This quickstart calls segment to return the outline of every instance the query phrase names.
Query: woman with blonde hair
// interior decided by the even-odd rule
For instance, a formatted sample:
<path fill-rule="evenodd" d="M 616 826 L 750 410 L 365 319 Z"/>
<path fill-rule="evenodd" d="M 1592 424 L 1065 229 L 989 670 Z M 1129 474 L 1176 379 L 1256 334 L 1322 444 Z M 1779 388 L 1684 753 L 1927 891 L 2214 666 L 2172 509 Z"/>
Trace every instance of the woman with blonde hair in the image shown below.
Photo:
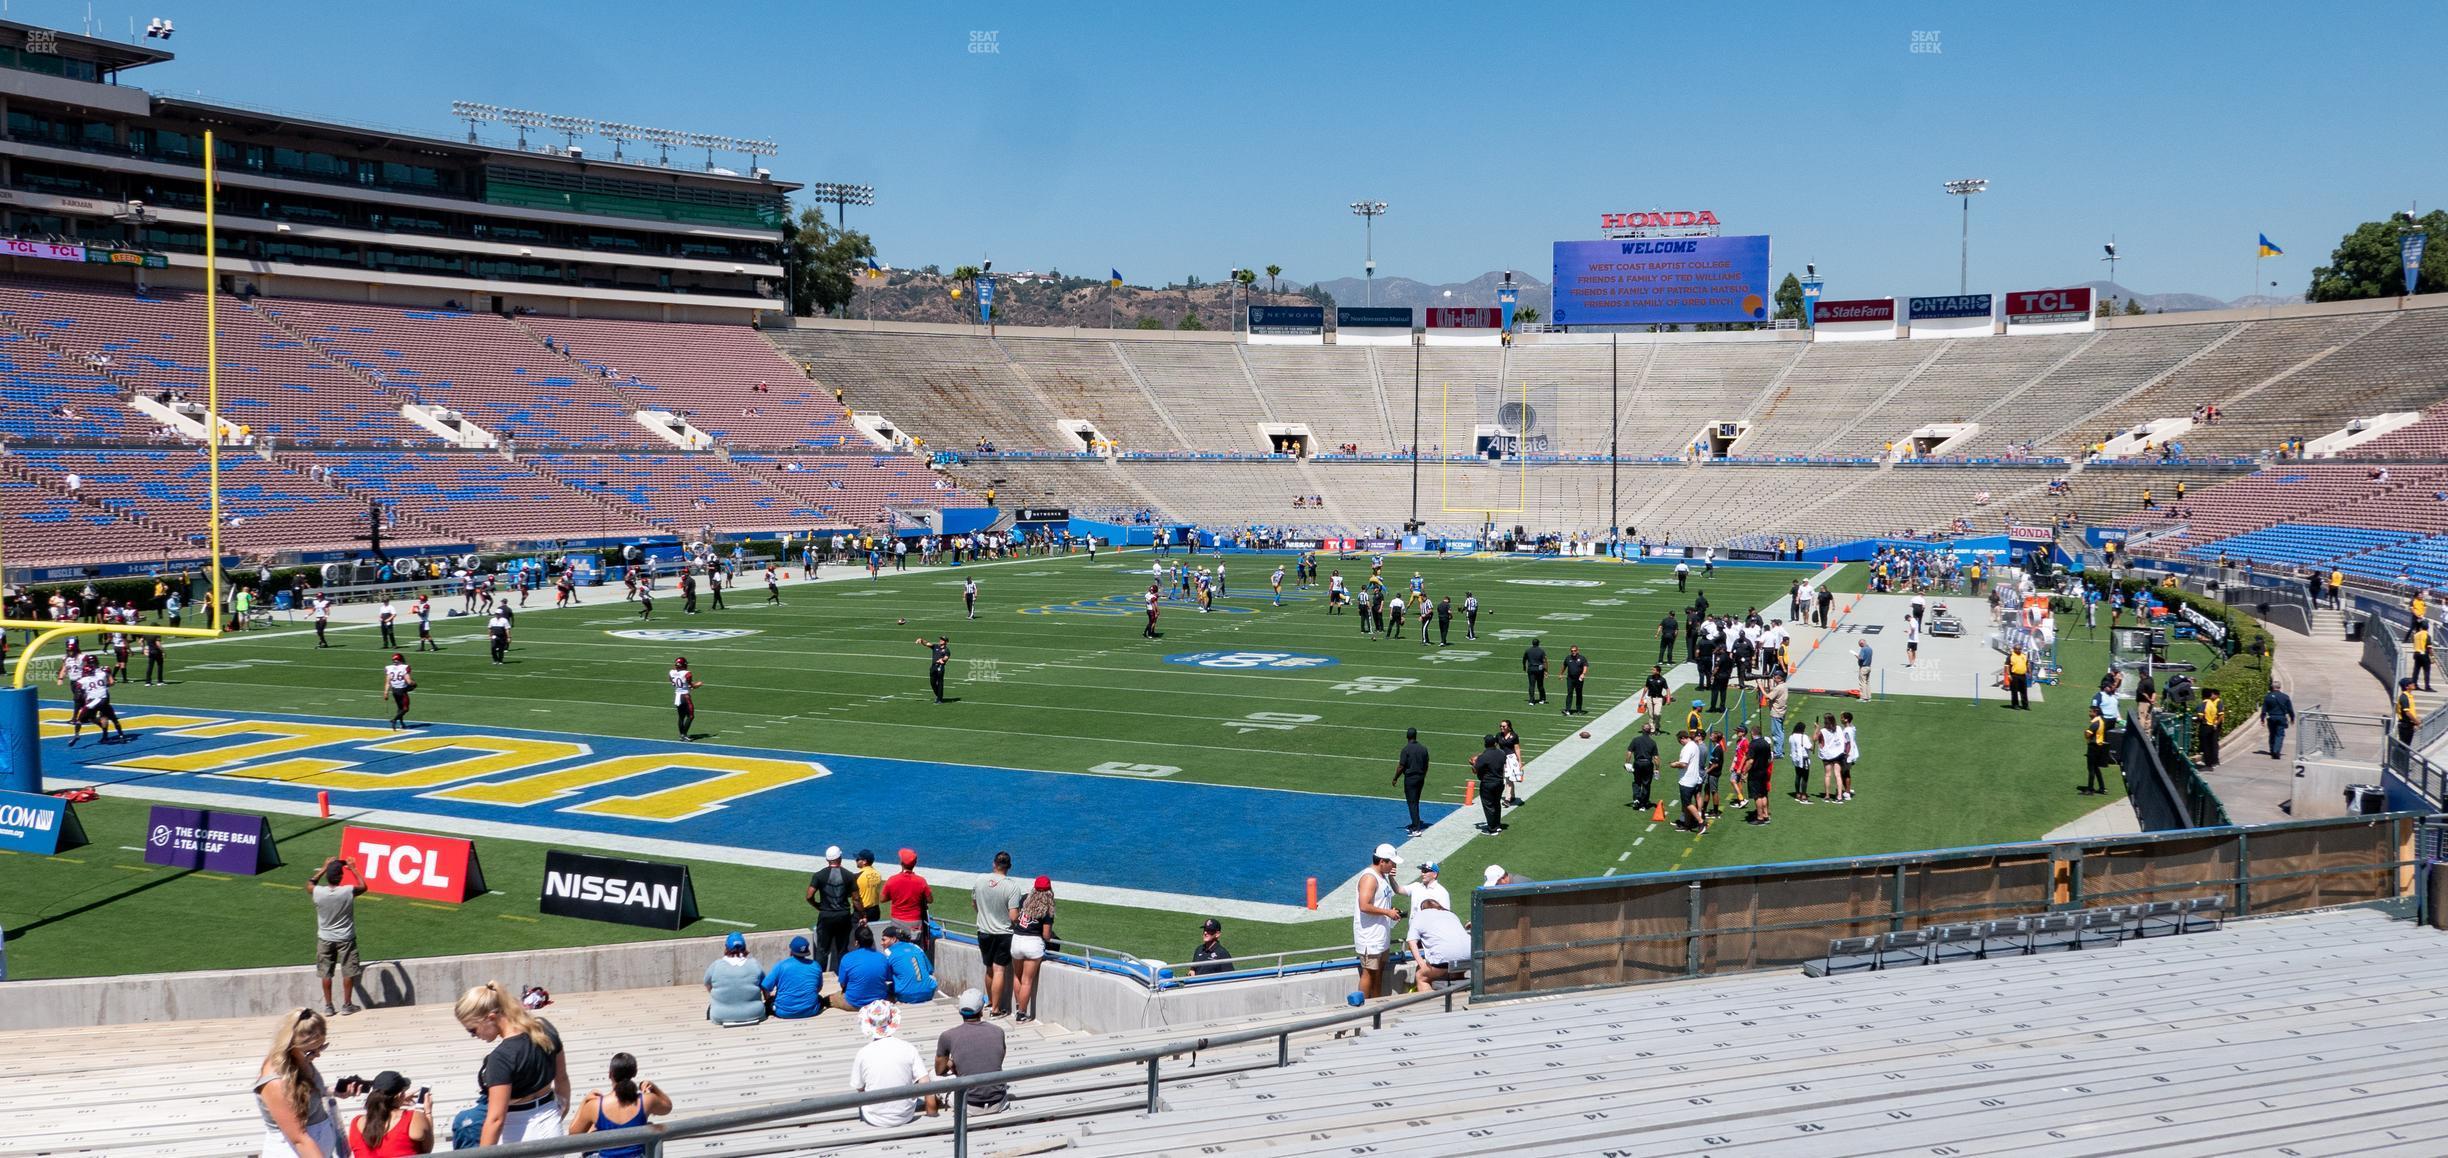
<path fill-rule="evenodd" d="M 264 1126 L 262 1153 L 267 1158 L 345 1158 L 332 1110 L 331 1095 L 314 1061 L 328 1045 L 328 1026 L 323 1016 L 308 1008 L 298 1008 L 283 1016 L 253 1087 Z"/>
<path fill-rule="evenodd" d="M 1015 910 L 1011 951 L 1015 981 L 1013 1008 L 1016 1012 L 1015 1022 L 1026 1023 L 1035 1020 L 1035 995 L 1037 979 L 1045 956 L 1054 943 L 1055 902 L 1050 878 L 1042 875 L 1034 879 L 1034 886 Z"/>
<path fill-rule="evenodd" d="M 552 1025 L 531 1013 L 497 981 L 467 990 L 456 1003 L 453 1014 L 472 1037 L 494 1045 L 479 1068 L 478 1079 L 484 1116 L 479 1145 L 565 1136 L 564 1121 L 571 1089 L 562 1041 Z"/>

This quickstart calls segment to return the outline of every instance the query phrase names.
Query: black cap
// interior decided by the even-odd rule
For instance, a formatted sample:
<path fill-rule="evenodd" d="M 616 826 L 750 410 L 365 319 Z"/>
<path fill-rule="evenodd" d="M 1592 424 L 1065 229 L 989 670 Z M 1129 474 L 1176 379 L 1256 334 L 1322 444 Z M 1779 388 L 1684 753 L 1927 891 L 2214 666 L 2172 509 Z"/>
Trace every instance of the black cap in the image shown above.
<path fill-rule="evenodd" d="M 1418 735 L 1416 727 L 1407 728 L 1406 735 L 1407 739 L 1412 740 L 1416 740 Z"/>
<path fill-rule="evenodd" d="M 1221 922 L 1213 918 L 1208 918 L 1201 924 L 1201 931 L 1207 933 L 1220 933 L 1222 928 Z"/>

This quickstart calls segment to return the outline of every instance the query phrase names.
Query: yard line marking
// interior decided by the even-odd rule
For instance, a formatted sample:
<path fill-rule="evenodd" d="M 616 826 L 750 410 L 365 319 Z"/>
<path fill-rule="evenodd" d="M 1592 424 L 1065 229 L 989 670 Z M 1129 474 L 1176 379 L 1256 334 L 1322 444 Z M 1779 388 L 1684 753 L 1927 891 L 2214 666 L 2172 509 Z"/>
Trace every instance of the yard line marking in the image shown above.
<path fill-rule="evenodd" d="M 1608 867 L 1601 876 L 1608 877 L 1613 876 L 1618 870 L 1612 867 Z"/>
<path fill-rule="evenodd" d="M 530 923 L 537 923 L 538 918 L 512 914 L 494 914 L 499 919 L 509 920 Z"/>
<path fill-rule="evenodd" d="M 460 911 L 457 906 L 453 906 L 429 903 L 420 901 L 410 901 L 412 905 L 439 911 L 450 912 Z"/>
<path fill-rule="evenodd" d="M 145 850 L 138 846 L 118 846 L 120 850 L 129 851 L 137 851 L 141 852 Z"/>
<path fill-rule="evenodd" d="M 1633 843 L 1636 847 L 1645 842 L 1645 836 L 1637 837 Z M 1628 858 L 1629 852 L 1624 855 Z"/>
<path fill-rule="evenodd" d="M 1628 850 L 1619 856 L 1618 861 L 1619 864 L 1628 860 L 1631 854 Z"/>
<path fill-rule="evenodd" d="M 702 917 L 701 919 L 714 923 L 729 925 L 741 928 L 754 928 L 759 927 L 753 923 L 744 922 L 708 917 Z"/>

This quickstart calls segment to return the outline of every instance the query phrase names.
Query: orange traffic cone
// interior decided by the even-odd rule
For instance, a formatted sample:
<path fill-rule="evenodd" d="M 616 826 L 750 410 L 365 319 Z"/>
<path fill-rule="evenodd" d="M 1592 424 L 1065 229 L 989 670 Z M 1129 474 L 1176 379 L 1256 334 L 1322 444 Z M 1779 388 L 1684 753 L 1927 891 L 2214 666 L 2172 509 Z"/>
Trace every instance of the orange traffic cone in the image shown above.
<path fill-rule="evenodd" d="M 1476 790 L 1476 780 L 1466 780 L 1464 806 L 1468 807 L 1475 804 Z"/>
<path fill-rule="evenodd" d="M 1662 801 L 1655 803 L 1651 819 L 1652 822 L 1664 822 L 1666 818 L 1664 807 Z"/>

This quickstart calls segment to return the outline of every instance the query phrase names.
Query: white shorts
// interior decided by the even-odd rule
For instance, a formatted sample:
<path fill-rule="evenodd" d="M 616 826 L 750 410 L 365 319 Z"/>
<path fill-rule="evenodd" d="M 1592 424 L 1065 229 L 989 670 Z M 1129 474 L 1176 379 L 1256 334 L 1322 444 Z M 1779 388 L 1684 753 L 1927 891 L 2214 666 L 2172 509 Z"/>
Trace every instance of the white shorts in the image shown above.
<path fill-rule="evenodd" d="M 1042 960 L 1046 954 L 1046 942 L 1042 937 L 1016 934 L 1011 937 L 1010 949 L 1011 957 L 1015 960 Z"/>
<path fill-rule="evenodd" d="M 524 1110 L 511 1110 L 506 1113 L 499 1141 L 503 1143 L 538 1139 L 559 1138 L 566 1136 L 564 1124 L 564 1107 L 555 1099 Z"/>
<path fill-rule="evenodd" d="M 343 1153 L 334 1120 L 328 1117 L 307 1127 L 307 1133 L 326 1156 Z M 261 1154 L 266 1158 L 297 1158 L 298 1152 L 277 1127 L 265 1126 Z"/>
<path fill-rule="evenodd" d="M 1383 927 L 1355 929 L 1354 940 L 1355 953 L 1362 955 L 1382 954 L 1388 952 L 1389 930 Z"/>

